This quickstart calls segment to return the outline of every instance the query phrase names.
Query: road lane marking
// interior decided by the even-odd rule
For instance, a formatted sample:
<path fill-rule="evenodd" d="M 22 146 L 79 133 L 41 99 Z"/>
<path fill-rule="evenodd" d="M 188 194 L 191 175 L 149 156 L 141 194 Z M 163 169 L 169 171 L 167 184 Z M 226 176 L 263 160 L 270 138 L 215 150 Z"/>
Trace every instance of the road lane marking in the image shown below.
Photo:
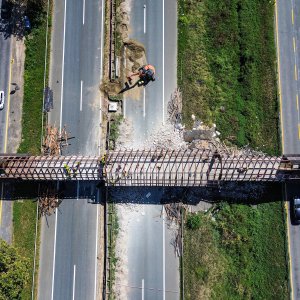
<path fill-rule="evenodd" d="M 299 112 L 299 105 L 298 92 L 296 95 L 296 103 L 297 109 Z"/>
<path fill-rule="evenodd" d="M 97 212 L 96 221 L 96 238 L 95 257 L 95 271 L 94 278 L 95 276 L 94 289 L 94 300 L 98 299 L 97 298 L 97 275 L 98 257 L 98 232 L 99 214 L 99 206 L 97 202 L 97 209 L 96 214 Z M 99 201 L 100 193 L 99 189 L 98 188 L 97 198 Z"/>
<path fill-rule="evenodd" d="M 146 32 L 146 4 L 144 4 L 144 35 Z"/>
<path fill-rule="evenodd" d="M 282 102 L 281 87 L 280 68 L 280 59 L 279 40 L 278 21 L 278 8 L 277 1 L 275 1 L 275 14 L 276 32 L 277 50 L 277 55 L 278 73 L 278 91 L 279 95 L 280 111 L 280 115 L 281 131 L 281 135 L 282 151 L 284 155 L 284 134 L 283 119 Z"/>
<path fill-rule="evenodd" d="M 146 105 L 145 97 L 146 99 L 145 94 L 145 89 L 144 87 L 143 98 L 143 117 L 145 118 L 146 114 L 146 110 L 145 103 Z"/>
<path fill-rule="evenodd" d="M 164 15 L 165 7 L 164 3 L 165 1 L 163 0 L 162 3 L 162 13 L 163 17 L 162 28 L 163 39 L 162 48 L 163 61 L 162 66 L 163 70 L 162 71 L 162 83 L 163 89 L 162 93 L 163 97 L 162 102 L 163 106 L 162 109 L 163 125 L 165 124 L 165 113 L 164 109 L 165 104 L 164 95 L 165 90 L 164 83 L 164 51 L 165 45 L 164 36 L 165 30 L 164 28 L 165 24 Z"/>
<path fill-rule="evenodd" d="M 298 80 L 297 71 L 297 67 L 295 63 L 294 70 L 294 75 L 296 82 Z"/>
<path fill-rule="evenodd" d="M 11 89 L 10 88 L 11 84 L 12 72 L 12 64 L 14 63 L 14 59 L 12 59 L 10 60 L 9 71 L 9 76 L 8 87 L 7 92 L 8 90 L 7 101 L 7 106 L 5 126 L 5 130 L 4 147 L 4 153 L 8 152 L 7 151 L 8 130 L 9 119 L 10 101 L 10 93 Z M 2 189 L 0 201 L 0 226 L 2 226 L 2 211 L 3 205 L 2 207 L 3 189 L 3 182 L 2 184 Z"/>
<path fill-rule="evenodd" d="M 57 223 L 58 213 L 56 213 L 55 216 L 55 226 L 54 239 L 54 243 L 53 258 L 52 275 L 52 283 L 51 300 L 55 299 L 54 298 L 54 282 L 55 268 L 56 252 L 56 245 L 57 229 Z"/>
<path fill-rule="evenodd" d="M 163 300 L 165 300 L 165 211 L 164 206 L 162 206 L 163 214 L 162 212 L 163 223 L 162 221 L 163 227 L 163 291 L 162 289 L 163 295 Z"/>
<path fill-rule="evenodd" d="M 296 44 L 295 37 L 293 37 L 293 47 L 295 53 L 296 51 Z"/>
<path fill-rule="evenodd" d="M 75 298 L 75 287 L 76 273 L 76 266 L 74 263 L 73 274 L 73 283 L 72 298 L 74 300 Z"/>
<path fill-rule="evenodd" d="M 82 100 L 83 86 L 83 82 L 81 79 L 81 85 L 80 100 L 80 111 L 82 111 Z"/>
<path fill-rule="evenodd" d="M 103 65 L 103 51 L 104 35 L 103 31 L 104 19 L 104 0 L 102 0 L 102 5 L 101 9 L 102 11 L 101 22 L 102 20 L 101 29 L 100 48 L 100 82 L 102 81 Z M 102 96 L 100 91 L 99 104 L 99 111 L 100 117 L 99 115 L 100 121 L 99 123 L 102 124 L 102 110 L 101 112 L 102 106 Z M 99 157 L 101 154 L 101 134 L 102 129 L 100 126 L 99 134 L 100 132 L 99 137 L 98 151 Z"/>
<path fill-rule="evenodd" d="M 85 0 L 83 0 L 83 26 L 85 22 Z"/>
<path fill-rule="evenodd" d="M 291 16 L 292 20 L 292 24 L 294 25 L 294 9 L 292 8 Z"/>
<path fill-rule="evenodd" d="M 300 123 L 298 123 L 298 138 L 300 141 Z"/>
<path fill-rule="evenodd" d="M 65 49 L 65 45 L 66 27 L 66 14 L 67 0 L 65 0 L 64 15 L 64 23 L 63 40 L 63 49 L 62 66 L 62 74 L 61 95 L 61 101 L 60 118 L 60 132 L 61 134 L 62 126 L 62 119 L 63 101 L 63 95 L 64 77 L 64 65 Z"/>
<path fill-rule="evenodd" d="M 12 72 L 12 64 L 14 63 L 14 59 L 11 59 L 10 61 L 9 78 L 8 87 L 7 104 L 6 118 L 5 131 L 4 148 L 4 153 L 8 152 L 7 151 L 7 148 L 8 132 L 9 114 L 10 106 L 10 94 L 11 90 L 10 88 L 11 84 Z"/>
<path fill-rule="evenodd" d="M 142 279 L 142 300 L 144 300 L 144 279 Z"/>

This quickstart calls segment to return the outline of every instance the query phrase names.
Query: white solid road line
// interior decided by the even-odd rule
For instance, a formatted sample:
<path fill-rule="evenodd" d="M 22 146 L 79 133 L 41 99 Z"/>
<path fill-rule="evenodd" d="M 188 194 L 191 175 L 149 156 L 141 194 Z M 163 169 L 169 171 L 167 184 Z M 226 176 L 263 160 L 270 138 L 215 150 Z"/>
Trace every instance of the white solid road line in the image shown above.
<path fill-rule="evenodd" d="M 85 0 L 83 0 L 83 26 L 85 22 Z"/>
<path fill-rule="evenodd" d="M 66 14 L 67 0 L 65 0 L 64 13 L 64 25 L 63 44 L 63 48 L 62 67 L 62 76 L 61 95 L 61 99 L 60 118 L 60 127 L 59 129 L 61 134 L 62 126 L 62 118 L 63 98 L 63 92 L 64 72 L 64 60 L 65 46 L 65 42 L 66 22 Z M 54 279 L 55 271 L 56 251 L 56 247 L 57 227 L 57 221 L 58 215 L 56 212 L 55 217 L 55 224 L 54 243 L 53 258 L 52 277 L 52 283 L 51 300 L 53 300 L 54 292 Z"/>
<path fill-rule="evenodd" d="M 165 300 L 165 211 L 163 206 L 162 205 L 163 215 L 162 213 L 163 223 L 162 221 L 163 227 L 163 300 Z"/>
<path fill-rule="evenodd" d="M 143 116 L 145 119 L 146 113 L 146 109 L 145 105 L 146 103 L 146 99 L 145 101 L 146 98 L 145 93 L 146 95 L 145 89 L 144 87 L 143 94 Z"/>
<path fill-rule="evenodd" d="M 146 4 L 144 4 L 144 35 L 146 32 Z"/>
<path fill-rule="evenodd" d="M 83 92 L 83 82 L 81 79 L 81 85 L 80 100 L 80 111 L 82 111 L 82 102 L 83 94 L 82 96 Z"/>
<path fill-rule="evenodd" d="M 65 0 L 64 15 L 64 25 L 63 42 L 63 48 L 62 65 L 62 79 L 61 90 L 61 101 L 60 118 L 60 132 L 61 134 L 62 126 L 62 118 L 63 100 L 63 94 L 64 76 L 64 63 L 65 49 L 65 45 L 66 27 L 66 14 L 67 0 Z"/>
<path fill-rule="evenodd" d="M 104 36 L 103 30 L 104 10 L 104 0 L 102 0 L 102 8 L 101 6 L 102 14 L 101 18 L 102 22 L 101 27 L 100 48 L 100 82 L 102 81 L 103 71 L 102 67 L 103 65 L 103 54 Z M 99 106 L 100 120 L 100 127 L 102 123 L 102 99 L 101 94 L 100 92 L 99 102 L 100 108 Z M 100 128 L 100 132 L 98 148 L 98 153 L 100 157 L 101 154 L 101 126 Z"/>
<path fill-rule="evenodd" d="M 54 298 L 54 283 L 55 267 L 56 250 L 56 244 L 57 228 L 57 223 L 58 213 L 56 213 L 55 216 L 55 224 L 54 241 L 54 245 L 53 256 L 53 260 L 52 277 L 52 283 L 51 300 L 55 299 Z"/>
<path fill-rule="evenodd" d="M 162 6 L 163 24 L 162 32 L 163 36 L 162 47 L 163 47 L 162 52 L 163 56 L 162 71 L 162 80 L 163 90 L 162 94 L 163 98 L 162 105 L 163 105 L 162 109 L 163 125 L 165 124 L 165 120 L 164 103 L 164 90 L 165 92 L 164 85 L 164 34 L 165 30 L 164 25 L 165 20 L 164 19 L 164 13 L 165 9 L 164 0 L 162 2 L 163 8 Z M 165 300 L 165 214 L 164 207 L 162 207 L 163 211 L 162 217 L 163 217 L 163 260 L 163 300 Z"/>
<path fill-rule="evenodd" d="M 73 274 L 73 286 L 72 299 L 74 300 L 75 298 L 75 287 L 76 273 L 76 265 L 74 265 Z"/>
<path fill-rule="evenodd" d="M 144 300 L 144 279 L 142 279 L 142 300 Z"/>
<path fill-rule="evenodd" d="M 162 82 L 163 90 L 162 94 L 163 98 L 162 104 L 163 104 L 162 110 L 163 124 L 164 126 L 165 122 L 165 116 L 164 105 L 165 107 L 164 100 L 165 93 L 164 84 L 164 52 L 165 48 L 164 41 L 164 31 L 165 33 L 164 26 L 164 21 L 165 23 L 164 17 L 164 13 L 165 9 L 164 0 L 162 1 L 163 7 L 162 6 L 163 23 L 162 33 L 163 35 L 163 39 L 162 48 L 163 46 L 162 52 L 163 56 L 162 71 Z"/>

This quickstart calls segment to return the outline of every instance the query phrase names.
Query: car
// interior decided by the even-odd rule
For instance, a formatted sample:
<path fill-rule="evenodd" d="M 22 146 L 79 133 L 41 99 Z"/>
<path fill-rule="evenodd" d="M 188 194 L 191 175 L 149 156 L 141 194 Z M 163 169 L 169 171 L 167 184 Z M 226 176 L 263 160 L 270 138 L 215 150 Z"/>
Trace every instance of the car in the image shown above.
<path fill-rule="evenodd" d="M 300 224 L 300 197 L 294 197 L 291 202 L 291 213 L 292 223 L 295 224 Z"/>
<path fill-rule="evenodd" d="M 1 111 L 4 107 L 4 104 L 5 100 L 4 91 L 0 91 L 0 109 Z"/>
<path fill-rule="evenodd" d="M 30 31 L 31 30 L 31 26 L 30 21 L 28 17 L 29 16 L 24 16 L 24 24 L 25 30 Z"/>

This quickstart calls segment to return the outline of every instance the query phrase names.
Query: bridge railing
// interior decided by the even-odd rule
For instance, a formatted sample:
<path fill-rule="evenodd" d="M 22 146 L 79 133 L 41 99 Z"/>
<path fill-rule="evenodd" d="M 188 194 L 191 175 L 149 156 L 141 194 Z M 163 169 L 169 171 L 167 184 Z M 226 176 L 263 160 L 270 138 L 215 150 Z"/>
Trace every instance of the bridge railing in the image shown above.
<path fill-rule="evenodd" d="M 0 155 L 0 179 L 41 180 L 90 180 L 94 181 L 105 180 L 107 185 L 130 186 L 204 186 L 224 181 L 282 181 L 300 178 L 299 167 L 294 160 L 284 157 L 272 157 L 261 155 L 245 155 L 219 154 L 218 152 L 204 149 L 175 151 L 171 150 L 159 150 L 125 151 L 111 152 L 106 156 L 101 157 L 93 156 L 36 156 Z"/>

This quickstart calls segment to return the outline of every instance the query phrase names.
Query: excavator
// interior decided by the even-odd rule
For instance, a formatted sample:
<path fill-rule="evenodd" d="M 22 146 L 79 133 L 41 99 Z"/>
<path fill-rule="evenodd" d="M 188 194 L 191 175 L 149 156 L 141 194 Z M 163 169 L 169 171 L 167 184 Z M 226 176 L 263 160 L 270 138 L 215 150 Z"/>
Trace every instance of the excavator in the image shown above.
<path fill-rule="evenodd" d="M 129 84 L 132 84 L 132 77 L 137 76 L 139 76 L 138 86 L 139 84 L 139 86 L 144 85 L 144 86 L 148 84 L 151 81 L 155 81 L 155 67 L 149 64 L 148 65 L 144 65 L 138 69 L 138 72 L 134 73 L 127 77 Z"/>

